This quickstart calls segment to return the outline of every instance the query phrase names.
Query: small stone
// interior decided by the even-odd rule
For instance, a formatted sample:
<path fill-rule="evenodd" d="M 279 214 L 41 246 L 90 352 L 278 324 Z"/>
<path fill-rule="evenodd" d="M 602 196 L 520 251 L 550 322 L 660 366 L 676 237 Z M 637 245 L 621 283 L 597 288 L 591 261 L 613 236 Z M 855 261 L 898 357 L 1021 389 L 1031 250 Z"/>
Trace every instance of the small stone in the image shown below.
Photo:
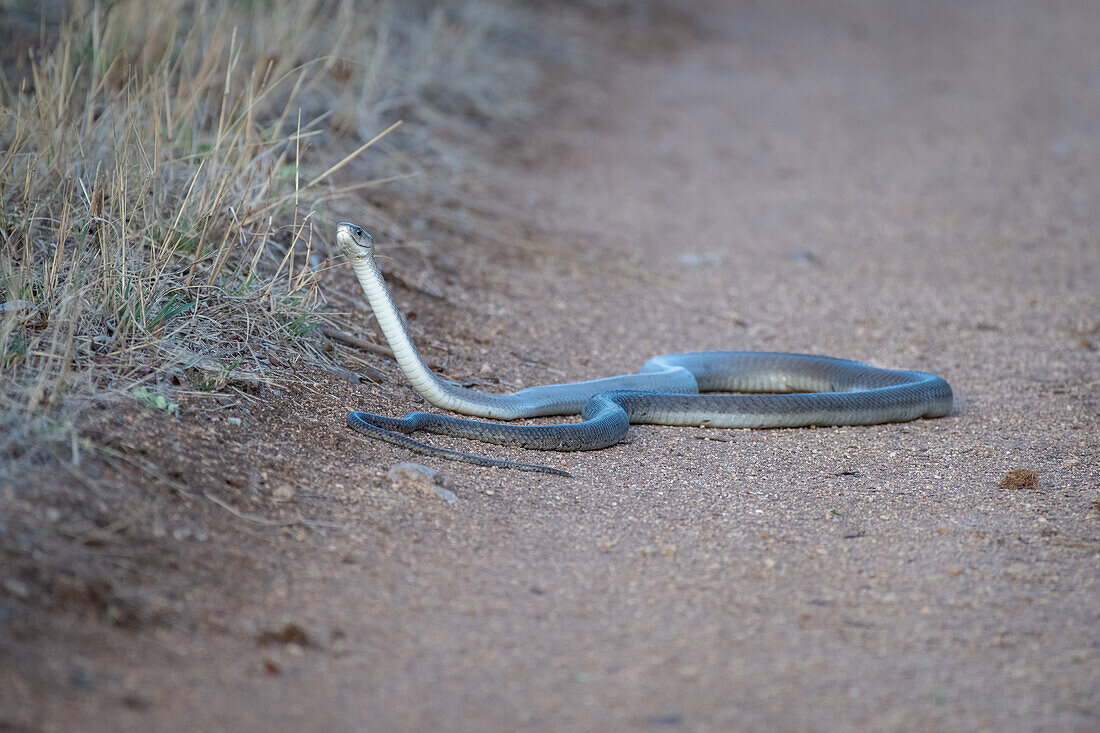
<path fill-rule="evenodd" d="M 142 711 L 147 710 L 152 707 L 152 701 L 148 698 L 137 693 L 130 692 L 122 696 L 121 701 L 123 705 L 133 710 L 137 710 Z"/>
<path fill-rule="evenodd" d="M 288 484 L 280 484 L 273 490 L 272 495 L 273 500 L 280 502 L 290 501 L 295 497 L 295 490 Z"/>
<path fill-rule="evenodd" d="M 95 688 L 87 672 L 82 667 L 76 667 L 69 673 L 69 681 L 72 686 L 85 691 L 90 691 Z"/>
<path fill-rule="evenodd" d="M 239 427 L 242 425 L 242 419 L 239 417 L 228 417 L 227 422 L 231 425 Z"/>
<path fill-rule="evenodd" d="M 458 502 L 458 497 L 451 491 L 447 489 L 439 487 L 433 487 L 435 494 L 444 500 L 449 504 L 453 504 Z"/>
<path fill-rule="evenodd" d="M 411 483 L 429 485 L 433 484 L 438 470 L 412 462 L 401 462 L 391 466 L 386 475 L 389 480 L 394 483 L 406 484 Z"/>
<path fill-rule="evenodd" d="M 0 313 L 13 313 L 36 312 L 39 308 L 34 302 L 26 300 L 10 300 L 0 304 Z"/>
<path fill-rule="evenodd" d="M 785 258 L 786 260 L 796 262 L 807 262 L 813 264 L 820 264 L 821 258 L 813 252 L 808 250 L 798 250 L 787 254 Z"/>
<path fill-rule="evenodd" d="M 673 714 L 650 716 L 646 721 L 647 726 L 662 727 L 675 727 L 682 726 L 684 722 L 683 716 L 678 713 L 671 713 Z"/>
<path fill-rule="evenodd" d="M 396 486 L 406 488 L 413 488 L 426 493 L 431 493 L 450 504 L 458 503 L 458 497 L 445 486 L 453 485 L 453 481 L 447 476 L 432 468 L 411 462 L 403 462 L 391 466 L 386 475 L 390 482 Z"/>
<path fill-rule="evenodd" d="M 10 595 L 20 600 L 27 600 L 30 596 L 30 590 L 26 584 L 14 578 L 8 578 L 3 581 L 2 586 L 5 591 Z"/>
<path fill-rule="evenodd" d="M 342 369 L 331 369 L 338 376 L 353 385 L 357 385 L 362 383 L 362 378 L 358 373 L 350 370 Z"/>
<path fill-rule="evenodd" d="M 281 628 L 267 629 L 262 631 L 255 635 L 256 645 L 263 646 L 276 644 L 285 646 L 294 645 L 298 647 L 299 653 L 303 647 L 315 645 L 312 636 L 301 626 L 295 623 L 286 623 Z"/>

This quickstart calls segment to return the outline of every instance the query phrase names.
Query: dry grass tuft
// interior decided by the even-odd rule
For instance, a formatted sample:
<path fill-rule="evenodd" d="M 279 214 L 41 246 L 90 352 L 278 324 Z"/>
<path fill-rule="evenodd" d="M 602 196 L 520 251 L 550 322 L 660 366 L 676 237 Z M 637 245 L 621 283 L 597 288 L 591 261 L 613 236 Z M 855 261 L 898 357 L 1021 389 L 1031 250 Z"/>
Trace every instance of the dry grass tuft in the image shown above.
<path fill-rule="evenodd" d="M 434 117 L 450 114 L 477 116 L 506 99 L 478 48 L 490 30 L 481 5 L 455 14 L 414 4 L 378 4 L 315 0 L 298 4 L 124 0 L 109 5 L 77 3 L 49 48 L 33 52 L 26 74 L 0 76 L 0 303 L 0 463 L 32 460 L 43 436 L 68 441 L 76 410 L 88 399 L 131 394 L 140 385 L 146 401 L 165 372 L 201 360 L 205 374 L 222 373 L 203 389 L 262 369 L 269 355 L 323 363 L 318 310 L 325 300 L 320 284 L 329 256 L 324 203 L 358 185 L 335 189 L 330 178 L 378 137 L 398 115 L 412 118 L 411 130 L 421 135 Z M 404 159 L 376 154 L 355 172 L 376 179 L 410 172 Z"/>
<path fill-rule="evenodd" d="M 1038 473 L 1030 469 L 1017 469 L 1007 472 L 999 484 L 999 488 L 1012 489 L 1037 489 L 1039 485 Z"/>

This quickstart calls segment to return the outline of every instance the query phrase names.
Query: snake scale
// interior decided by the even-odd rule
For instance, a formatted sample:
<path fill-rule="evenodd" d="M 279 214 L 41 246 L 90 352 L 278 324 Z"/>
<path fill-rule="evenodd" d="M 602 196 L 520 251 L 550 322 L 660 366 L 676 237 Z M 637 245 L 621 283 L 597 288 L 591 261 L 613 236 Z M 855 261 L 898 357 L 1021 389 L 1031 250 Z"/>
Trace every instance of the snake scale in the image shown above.
<path fill-rule="evenodd" d="M 859 362 L 825 356 L 760 352 L 722 351 L 668 354 L 648 360 L 637 373 L 579 382 L 535 386 L 509 394 L 486 394 L 437 377 L 427 366 L 413 342 L 374 258 L 373 239 L 362 227 L 346 222 L 338 224 L 337 243 L 347 256 L 402 372 L 423 398 L 436 407 L 476 417 L 503 420 L 556 415 L 582 415 L 579 423 L 548 425 L 513 425 L 472 420 L 418 411 L 397 419 L 360 411 L 349 412 L 346 423 L 355 430 L 423 454 L 487 466 L 569 475 L 566 471 L 542 465 L 490 458 L 431 446 L 409 436 L 422 431 L 529 449 L 567 451 L 594 450 L 612 446 L 624 437 L 630 423 L 723 428 L 763 428 L 838 425 L 866 425 L 948 415 L 954 398 L 949 383 L 931 373 L 877 368 Z M 744 394 L 705 394 L 701 392 L 735 392 Z"/>

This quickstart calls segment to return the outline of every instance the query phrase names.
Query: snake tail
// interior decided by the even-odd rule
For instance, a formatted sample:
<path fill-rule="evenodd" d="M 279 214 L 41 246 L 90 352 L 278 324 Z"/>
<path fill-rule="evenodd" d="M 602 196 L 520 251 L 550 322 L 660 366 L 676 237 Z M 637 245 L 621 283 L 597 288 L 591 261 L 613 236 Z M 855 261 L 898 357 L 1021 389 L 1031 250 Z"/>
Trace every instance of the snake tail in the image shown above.
<path fill-rule="evenodd" d="M 348 426 L 363 435 L 388 442 L 418 454 L 462 462 L 484 467 L 503 468 L 531 472 L 543 473 L 572 478 L 572 474 L 565 470 L 539 464 L 533 464 L 490 457 L 432 446 L 417 440 L 406 434 L 417 429 L 415 420 L 410 422 L 407 418 L 417 415 L 429 415 L 429 413 L 412 413 L 404 418 L 391 418 L 361 411 L 353 411 L 348 413 L 346 420 Z"/>

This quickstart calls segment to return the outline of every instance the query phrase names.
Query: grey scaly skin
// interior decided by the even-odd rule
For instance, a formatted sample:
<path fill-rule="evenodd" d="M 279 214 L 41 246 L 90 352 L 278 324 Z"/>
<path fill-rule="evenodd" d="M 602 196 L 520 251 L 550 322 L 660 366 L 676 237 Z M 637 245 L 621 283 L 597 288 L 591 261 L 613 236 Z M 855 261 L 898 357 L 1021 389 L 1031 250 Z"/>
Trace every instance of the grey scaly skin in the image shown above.
<path fill-rule="evenodd" d="M 482 465 L 570 475 L 560 469 L 491 458 L 433 447 L 409 437 L 416 430 L 529 449 L 565 451 L 592 450 L 608 447 L 622 439 L 631 423 L 715 427 L 763 428 L 820 425 L 866 425 L 948 415 L 952 406 L 952 390 L 946 381 L 929 372 L 888 370 L 834 357 L 779 353 L 718 351 L 661 355 L 646 362 L 638 373 L 580 382 L 536 386 L 508 394 L 485 394 L 437 377 L 427 366 L 414 344 L 374 259 L 373 240 L 360 226 L 345 222 L 338 225 L 337 242 L 349 260 L 400 367 L 415 389 L 429 402 L 437 407 L 477 417 L 505 420 L 540 416 L 582 414 L 580 423 L 552 425 L 507 425 L 415 411 L 397 419 L 356 411 L 348 414 L 347 424 L 358 431 L 427 455 Z M 704 394 L 700 392 L 736 392 L 748 394 Z"/>

